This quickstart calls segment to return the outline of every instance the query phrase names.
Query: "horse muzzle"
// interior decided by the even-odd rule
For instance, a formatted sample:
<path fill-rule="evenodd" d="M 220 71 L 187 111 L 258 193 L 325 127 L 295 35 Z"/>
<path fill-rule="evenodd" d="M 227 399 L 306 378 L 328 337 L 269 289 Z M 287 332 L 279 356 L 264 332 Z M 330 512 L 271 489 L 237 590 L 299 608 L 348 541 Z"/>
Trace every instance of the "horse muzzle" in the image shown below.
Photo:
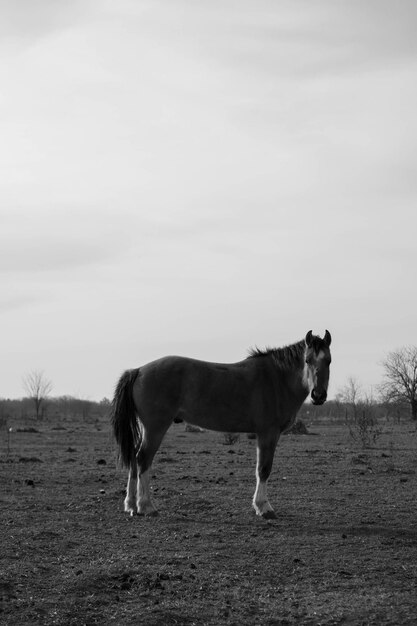
<path fill-rule="evenodd" d="M 323 390 L 324 391 L 318 391 L 314 388 L 311 393 L 311 399 L 313 404 L 316 405 L 321 405 L 326 401 L 327 397 L 327 392 Z"/>

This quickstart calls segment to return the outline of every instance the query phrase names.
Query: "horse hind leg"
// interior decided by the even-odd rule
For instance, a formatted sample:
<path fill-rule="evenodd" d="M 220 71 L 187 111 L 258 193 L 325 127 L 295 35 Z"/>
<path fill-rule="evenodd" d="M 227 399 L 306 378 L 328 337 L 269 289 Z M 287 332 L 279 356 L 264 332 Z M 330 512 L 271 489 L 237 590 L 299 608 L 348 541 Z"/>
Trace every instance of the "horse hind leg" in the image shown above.
<path fill-rule="evenodd" d="M 130 466 L 129 470 L 128 479 L 126 490 L 126 497 L 124 501 L 124 510 L 132 516 L 137 512 L 136 492 L 137 490 L 138 467 L 137 465 L 136 456 L 133 456 Z"/>
<path fill-rule="evenodd" d="M 140 515 L 153 516 L 158 514 L 151 500 L 150 485 L 152 462 L 166 432 L 166 428 L 158 432 L 151 432 L 144 431 L 141 445 L 137 455 L 138 478 L 137 485 L 137 500 L 136 498 L 137 512 Z"/>
<path fill-rule="evenodd" d="M 256 487 L 253 499 L 253 504 L 256 514 L 266 519 L 275 519 L 276 515 L 274 510 L 268 500 L 267 491 L 267 482 L 272 468 L 273 460 L 279 434 L 273 433 L 267 437 L 258 435 L 257 457 L 256 476 Z"/>

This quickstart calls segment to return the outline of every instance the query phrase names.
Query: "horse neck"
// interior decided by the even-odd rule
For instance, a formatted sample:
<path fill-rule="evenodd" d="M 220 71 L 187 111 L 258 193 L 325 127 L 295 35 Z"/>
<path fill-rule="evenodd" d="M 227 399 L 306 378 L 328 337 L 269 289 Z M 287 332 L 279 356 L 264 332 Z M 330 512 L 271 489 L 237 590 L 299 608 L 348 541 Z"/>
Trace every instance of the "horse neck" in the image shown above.
<path fill-rule="evenodd" d="M 305 375 L 305 345 L 303 340 L 296 344 L 277 350 L 274 356 L 274 360 L 288 389 L 290 389 L 297 403 L 302 404 L 308 396 L 309 390 Z"/>

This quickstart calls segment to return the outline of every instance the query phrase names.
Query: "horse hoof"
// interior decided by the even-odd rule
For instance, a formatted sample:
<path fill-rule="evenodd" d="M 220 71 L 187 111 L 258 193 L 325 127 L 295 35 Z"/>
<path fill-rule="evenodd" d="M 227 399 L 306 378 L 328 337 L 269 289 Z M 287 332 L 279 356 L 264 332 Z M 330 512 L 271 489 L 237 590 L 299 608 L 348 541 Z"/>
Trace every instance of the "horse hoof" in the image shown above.
<path fill-rule="evenodd" d="M 274 510 L 270 510 L 268 511 L 267 511 L 262 514 L 262 518 L 268 520 L 273 519 L 277 519 L 277 516 Z"/>
<path fill-rule="evenodd" d="M 131 517 L 135 516 L 136 514 L 136 510 L 134 509 L 129 508 L 125 508 L 124 511 Z"/>

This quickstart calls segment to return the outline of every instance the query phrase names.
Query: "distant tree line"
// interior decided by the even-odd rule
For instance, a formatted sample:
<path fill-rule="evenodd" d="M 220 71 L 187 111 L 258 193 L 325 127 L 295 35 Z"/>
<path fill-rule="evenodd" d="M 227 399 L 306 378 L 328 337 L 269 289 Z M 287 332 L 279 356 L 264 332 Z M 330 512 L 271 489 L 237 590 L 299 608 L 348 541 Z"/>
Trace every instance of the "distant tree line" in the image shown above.
<path fill-rule="evenodd" d="M 99 402 L 65 395 L 67 396 L 49 397 L 42 402 L 42 410 L 38 415 L 32 398 L 12 399 L 0 399 L 0 425 L 4 425 L 8 423 L 10 425 L 19 420 L 23 421 L 33 419 L 42 422 L 42 420 L 54 421 L 63 420 L 80 419 L 88 421 L 92 421 L 105 417 L 108 413 L 110 402 L 106 397 Z"/>
<path fill-rule="evenodd" d="M 351 404 L 340 399 L 338 393 L 336 399 L 326 401 L 326 403 L 320 406 L 316 406 L 306 402 L 301 408 L 298 414 L 299 418 L 303 420 L 327 419 L 338 421 L 345 421 L 353 412 L 353 408 Z M 408 408 L 403 404 L 381 402 L 373 398 L 372 403 L 365 404 L 359 401 L 355 408 L 357 416 L 366 405 L 368 412 L 370 409 L 377 420 L 386 419 L 398 422 L 404 420 L 410 419 L 410 414 Z"/>

